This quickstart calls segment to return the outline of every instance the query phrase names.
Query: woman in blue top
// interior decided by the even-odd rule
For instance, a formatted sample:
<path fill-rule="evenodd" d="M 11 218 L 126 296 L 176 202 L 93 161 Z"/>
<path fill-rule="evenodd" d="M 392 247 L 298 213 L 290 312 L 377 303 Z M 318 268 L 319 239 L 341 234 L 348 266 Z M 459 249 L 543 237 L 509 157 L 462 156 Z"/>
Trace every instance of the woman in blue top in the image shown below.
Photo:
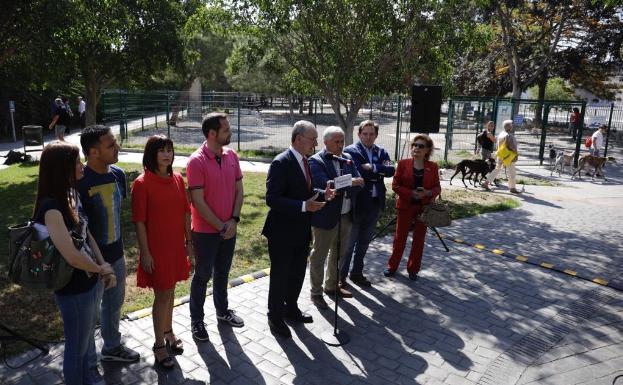
<path fill-rule="evenodd" d="M 65 341 L 63 368 L 64 377 L 66 385 L 94 384 L 88 370 L 87 349 L 93 337 L 93 332 L 96 301 L 96 285 L 100 276 L 106 288 L 114 286 L 116 282 L 111 266 L 104 261 L 94 239 L 88 231 L 87 221 L 81 207 L 75 187 L 76 183 L 83 175 L 83 166 L 80 161 L 79 150 L 77 146 L 64 142 L 52 142 L 45 147 L 41 156 L 37 194 L 33 216 L 40 239 L 49 236 L 56 249 L 74 269 L 71 279 L 67 285 L 55 292 L 55 298 L 60 310 L 63 321 Z M 86 240 L 82 249 L 77 249 L 71 237 L 72 232 Z"/>

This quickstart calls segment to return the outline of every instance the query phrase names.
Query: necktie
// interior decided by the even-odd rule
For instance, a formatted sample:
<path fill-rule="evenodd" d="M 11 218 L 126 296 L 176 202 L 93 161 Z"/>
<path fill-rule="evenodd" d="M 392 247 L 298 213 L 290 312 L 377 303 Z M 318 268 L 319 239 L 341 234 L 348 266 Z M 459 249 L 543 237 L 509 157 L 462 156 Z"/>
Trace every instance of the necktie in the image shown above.
<path fill-rule="evenodd" d="M 305 170 L 305 174 L 308 190 L 312 189 L 311 188 L 311 174 L 308 162 L 306 157 L 303 157 L 304 168 Z"/>

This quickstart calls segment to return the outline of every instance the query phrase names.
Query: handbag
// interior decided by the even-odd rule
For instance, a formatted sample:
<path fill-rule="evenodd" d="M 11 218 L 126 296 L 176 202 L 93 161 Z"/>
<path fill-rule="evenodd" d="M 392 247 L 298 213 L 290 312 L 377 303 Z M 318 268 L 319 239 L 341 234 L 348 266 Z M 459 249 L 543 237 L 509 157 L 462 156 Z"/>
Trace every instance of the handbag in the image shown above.
<path fill-rule="evenodd" d="M 66 286 L 71 279 L 74 269 L 56 249 L 49 236 L 39 241 L 33 220 L 25 223 L 8 228 L 9 236 L 9 247 L 8 276 L 13 283 L 30 289 L 41 290 L 47 289 L 58 290 Z M 71 235 L 74 246 L 80 250 L 84 245 L 84 238 L 72 231 Z"/>
<path fill-rule="evenodd" d="M 451 225 L 451 219 L 449 209 L 446 203 L 442 202 L 440 196 L 439 200 L 431 202 L 431 203 L 425 206 L 421 215 L 421 221 L 428 227 L 446 227 Z"/>

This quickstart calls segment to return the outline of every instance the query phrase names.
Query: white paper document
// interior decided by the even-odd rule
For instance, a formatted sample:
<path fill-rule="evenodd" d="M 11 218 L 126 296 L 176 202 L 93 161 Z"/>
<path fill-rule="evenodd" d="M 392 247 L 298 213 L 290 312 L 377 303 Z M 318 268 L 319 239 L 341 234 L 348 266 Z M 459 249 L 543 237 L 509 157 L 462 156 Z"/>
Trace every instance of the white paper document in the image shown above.
<path fill-rule="evenodd" d="M 334 178 L 334 188 L 337 190 L 342 189 L 340 188 L 351 187 L 352 185 L 352 176 L 351 174 L 347 174 L 342 176 Z"/>

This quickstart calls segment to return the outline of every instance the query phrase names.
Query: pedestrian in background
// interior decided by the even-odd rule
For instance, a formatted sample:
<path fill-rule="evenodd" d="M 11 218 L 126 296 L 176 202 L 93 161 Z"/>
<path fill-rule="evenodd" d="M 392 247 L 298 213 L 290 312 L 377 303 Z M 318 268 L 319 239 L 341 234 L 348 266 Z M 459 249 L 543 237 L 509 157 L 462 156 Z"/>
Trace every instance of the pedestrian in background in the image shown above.
<path fill-rule="evenodd" d="M 54 129 L 56 138 L 60 141 L 64 141 L 65 132 L 67 128 L 70 123 L 70 116 L 61 98 L 55 98 L 56 108 L 51 122 L 48 127 L 50 130 Z"/>
<path fill-rule="evenodd" d="M 79 116 L 80 126 L 83 130 L 86 126 L 86 104 L 82 97 L 80 95 L 78 98 L 78 106 Z"/>

